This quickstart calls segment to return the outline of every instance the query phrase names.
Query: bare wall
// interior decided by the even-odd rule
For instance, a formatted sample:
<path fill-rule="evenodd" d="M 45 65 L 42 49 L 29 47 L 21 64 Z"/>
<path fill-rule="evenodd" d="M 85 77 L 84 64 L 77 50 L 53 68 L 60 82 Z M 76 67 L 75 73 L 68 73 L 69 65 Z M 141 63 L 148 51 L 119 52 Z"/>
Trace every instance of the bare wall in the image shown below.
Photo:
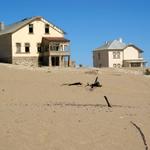
<path fill-rule="evenodd" d="M 11 34 L 6 34 L 4 35 L 0 35 L 0 62 L 4 62 L 11 63 L 12 61 L 12 48 L 11 44 L 12 46 L 11 41 Z"/>

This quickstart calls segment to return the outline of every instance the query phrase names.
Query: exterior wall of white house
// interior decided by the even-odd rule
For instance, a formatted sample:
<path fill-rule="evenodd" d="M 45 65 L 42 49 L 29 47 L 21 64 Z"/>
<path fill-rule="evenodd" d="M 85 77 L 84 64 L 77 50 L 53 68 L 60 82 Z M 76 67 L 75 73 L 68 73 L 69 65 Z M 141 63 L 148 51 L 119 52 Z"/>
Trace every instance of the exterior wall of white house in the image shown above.
<path fill-rule="evenodd" d="M 108 67 L 108 51 L 93 51 L 93 61 L 94 67 Z"/>
<path fill-rule="evenodd" d="M 123 63 L 123 52 L 122 51 L 113 50 L 113 51 L 109 51 L 108 53 L 109 61 L 109 67 L 122 67 Z M 118 52 L 120 52 L 120 58 L 115 58 L 114 60 L 113 56 L 113 52 L 115 51 Z"/>
<path fill-rule="evenodd" d="M 139 59 L 140 54 L 139 56 L 139 50 L 135 48 L 132 46 L 128 46 L 128 47 L 124 49 L 123 55 L 123 59 L 126 60 L 130 60 Z"/>
<path fill-rule="evenodd" d="M 102 46 L 96 49 L 95 50 L 93 53 L 93 65 L 94 63 L 95 67 L 99 67 L 102 66 L 99 64 L 102 64 L 103 66 L 104 67 L 111 67 L 109 68 L 116 67 L 142 67 L 144 66 L 146 62 L 143 57 L 142 54 L 143 51 L 136 47 L 135 45 L 131 44 L 126 45 L 126 44 L 121 41 L 123 40 L 113 40 L 115 41 L 111 41 L 107 42 Z M 103 62 L 108 62 L 108 65 L 106 66 L 104 65 L 103 64 Z M 109 53 L 106 55 L 98 54 L 102 52 L 105 54 L 105 53 Z M 100 55 L 104 58 L 98 59 L 100 57 L 97 55 Z"/>
<path fill-rule="evenodd" d="M 0 38 L 0 61 L 3 62 L 11 63 L 12 59 L 11 44 L 11 34 L 4 34 L 6 35 L 1 35 Z"/>
<path fill-rule="evenodd" d="M 45 24 L 49 23 L 40 20 L 36 20 L 30 23 L 33 24 L 33 34 L 29 33 L 29 24 L 12 34 L 12 57 L 31 57 L 38 56 L 37 47 L 37 43 L 41 43 L 42 41 L 42 37 L 64 37 L 64 34 L 58 31 L 50 26 L 49 31 L 50 32 L 49 34 L 45 34 Z M 16 43 L 21 43 L 21 53 L 16 53 Z M 30 53 L 25 53 L 25 43 L 30 43 Z"/>

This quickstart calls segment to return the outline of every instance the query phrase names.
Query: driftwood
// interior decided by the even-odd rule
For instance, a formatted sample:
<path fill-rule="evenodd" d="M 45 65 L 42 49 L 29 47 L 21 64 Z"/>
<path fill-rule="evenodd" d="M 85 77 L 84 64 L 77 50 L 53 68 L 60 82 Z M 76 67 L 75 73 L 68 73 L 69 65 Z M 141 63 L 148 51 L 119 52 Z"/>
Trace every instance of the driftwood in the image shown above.
<path fill-rule="evenodd" d="M 97 76 L 94 82 L 95 83 L 89 84 L 88 82 L 86 86 L 90 86 L 92 90 L 94 87 L 102 87 L 102 86 L 98 80 L 98 78 Z M 73 83 L 66 83 L 61 85 L 64 85 L 72 86 L 77 85 L 84 85 L 80 82 L 77 82 Z"/>
<path fill-rule="evenodd" d="M 72 83 L 68 84 L 70 83 L 62 84 L 65 85 L 71 86 L 76 85 L 82 85 L 82 83 L 80 82 L 74 82 L 76 83 Z"/>
<path fill-rule="evenodd" d="M 89 83 L 85 86 L 90 86 L 91 88 L 98 87 L 102 87 L 102 86 L 98 80 L 98 78 L 97 76 L 94 82 L 95 83 L 89 84 Z"/>
<path fill-rule="evenodd" d="M 108 107 L 112 107 L 108 100 L 106 96 L 104 96 L 105 99 L 107 103 Z"/>
<path fill-rule="evenodd" d="M 146 142 L 146 139 L 144 134 L 140 128 L 140 127 L 137 126 L 134 122 L 130 121 L 130 122 L 139 132 L 142 138 L 143 142 L 145 146 L 145 150 L 148 150 L 148 146 Z"/>
<path fill-rule="evenodd" d="M 77 85 L 82 85 L 82 83 L 80 82 L 76 82 L 74 83 L 68 84 L 68 86 Z"/>

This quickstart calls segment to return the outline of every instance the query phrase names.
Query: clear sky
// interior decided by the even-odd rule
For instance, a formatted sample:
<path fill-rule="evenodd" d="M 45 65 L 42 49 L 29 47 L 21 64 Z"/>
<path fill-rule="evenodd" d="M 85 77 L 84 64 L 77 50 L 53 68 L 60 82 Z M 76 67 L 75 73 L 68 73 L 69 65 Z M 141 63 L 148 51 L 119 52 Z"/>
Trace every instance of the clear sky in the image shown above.
<path fill-rule="evenodd" d="M 72 59 L 76 61 L 77 64 L 82 64 L 86 66 L 92 66 L 92 50 L 98 47 L 104 43 L 104 42 L 122 37 L 125 43 L 131 43 L 144 50 L 144 56 L 146 60 L 150 63 L 150 0 L 22 0 L 2 0 L 0 6 L 0 21 L 3 21 L 6 25 L 22 19 L 27 17 L 38 16 L 43 16 L 47 20 L 53 23 L 67 32 L 66 38 L 71 39 L 71 55 Z"/>

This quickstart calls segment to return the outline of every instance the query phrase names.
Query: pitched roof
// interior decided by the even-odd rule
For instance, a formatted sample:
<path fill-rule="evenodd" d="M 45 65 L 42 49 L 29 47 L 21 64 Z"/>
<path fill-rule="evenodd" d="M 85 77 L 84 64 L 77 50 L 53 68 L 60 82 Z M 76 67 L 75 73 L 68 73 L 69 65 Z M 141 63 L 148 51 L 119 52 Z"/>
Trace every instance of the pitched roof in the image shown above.
<path fill-rule="evenodd" d="M 34 16 L 36 17 L 26 18 L 22 20 L 12 24 L 8 26 L 5 26 L 4 30 L 0 31 L 0 35 L 2 35 L 16 32 L 17 31 L 28 24 L 34 21 L 35 20 L 40 20 L 44 19 L 40 16 Z M 60 32 L 64 34 L 66 33 L 61 29 L 53 24 L 49 22 L 47 23 L 49 23 L 51 27 Z"/>
<path fill-rule="evenodd" d="M 71 41 L 62 37 L 43 37 L 43 40 L 45 40 L 49 42 L 69 42 Z"/>
<path fill-rule="evenodd" d="M 119 49 L 124 49 L 127 45 L 121 41 L 119 40 L 115 40 L 113 41 L 109 41 L 107 42 L 103 45 L 95 49 L 95 51 L 104 50 L 109 50 L 117 49 L 121 50 Z"/>
<path fill-rule="evenodd" d="M 132 47 L 133 47 L 141 52 L 143 52 L 143 50 L 132 44 L 128 44 L 124 49 L 131 46 Z"/>

